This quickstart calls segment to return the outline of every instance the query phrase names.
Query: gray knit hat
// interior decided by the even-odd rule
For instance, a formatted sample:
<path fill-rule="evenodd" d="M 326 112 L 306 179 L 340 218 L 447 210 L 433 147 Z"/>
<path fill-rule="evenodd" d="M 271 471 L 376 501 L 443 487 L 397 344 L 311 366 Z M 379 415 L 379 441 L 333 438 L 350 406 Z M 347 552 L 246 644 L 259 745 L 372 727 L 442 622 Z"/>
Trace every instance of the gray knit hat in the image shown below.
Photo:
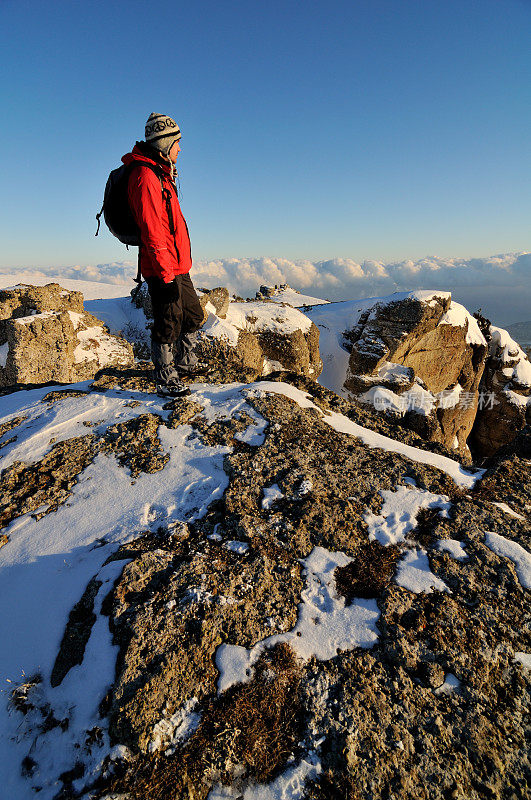
<path fill-rule="evenodd" d="M 147 120 L 145 128 L 145 140 L 150 146 L 159 150 L 167 156 L 173 144 L 181 138 L 181 133 L 179 128 L 175 121 L 170 117 L 162 114 L 152 113 Z"/>

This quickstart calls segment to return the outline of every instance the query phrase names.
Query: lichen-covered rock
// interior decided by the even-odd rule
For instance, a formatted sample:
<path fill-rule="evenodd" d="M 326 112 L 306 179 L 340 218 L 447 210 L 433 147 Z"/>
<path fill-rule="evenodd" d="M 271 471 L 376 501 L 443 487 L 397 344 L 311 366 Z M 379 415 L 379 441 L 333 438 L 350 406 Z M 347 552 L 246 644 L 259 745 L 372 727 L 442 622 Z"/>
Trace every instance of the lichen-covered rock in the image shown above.
<path fill-rule="evenodd" d="M 83 313 L 83 296 L 81 292 L 67 290 L 55 283 L 51 283 L 44 286 L 37 286 L 21 284 L 10 288 L 0 290 L 0 321 L 47 312 L 73 311 L 79 313 Z"/>
<path fill-rule="evenodd" d="M 109 334 L 103 322 L 84 311 L 82 294 L 78 292 L 68 292 L 55 283 L 44 287 L 22 286 L 0 292 L 0 387 L 44 383 L 52 381 L 67 383 L 92 378 L 101 367 L 131 365 L 134 359 L 132 346 L 123 339 Z"/>
<path fill-rule="evenodd" d="M 531 364 L 526 354 L 505 330 L 491 325 L 489 329 L 490 338 L 488 358 L 480 387 L 482 398 L 475 421 L 472 438 L 475 451 L 479 456 L 488 457 L 493 455 L 498 449 L 511 442 L 520 430 L 531 423 Z"/>
<path fill-rule="evenodd" d="M 22 514 L 51 512 L 70 499 L 75 480 L 98 453 L 111 454 L 138 489 L 147 471 L 165 477 L 166 447 L 189 441 L 194 460 L 202 446 L 223 448 L 227 485 L 203 514 L 187 520 L 159 516 L 149 530 L 126 529 L 119 549 L 96 540 L 82 556 L 107 546 L 105 566 L 83 583 L 56 639 L 57 656 L 51 674 L 29 677 L 9 695 L 20 747 L 28 743 L 22 770 L 39 787 L 56 752 L 66 761 L 52 787 L 56 797 L 125 797 L 129 800 L 206 800 L 212 797 L 279 794 L 281 786 L 297 786 L 305 800 L 366 797 L 375 800 L 520 798 L 530 770 L 525 738 L 531 684 L 526 662 L 531 649 L 525 561 L 531 505 L 529 428 L 499 452 L 473 487 L 460 487 L 428 457 L 444 449 L 319 386 L 308 377 L 300 376 L 281 395 L 264 381 L 248 389 L 198 388 L 191 397 L 165 404 L 159 416 L 142 409 L 129 420 L 94 425 L 90 434 L 56 444 L 35 464 L 16 463 L 2 473 L 2 521 L 6 526 Z M 341 616 L 371 610 L 375 617 L 374 639 L 359 645 L 354 624 L 341 639 Z M 344 413 L 343 430 L 354 421 L 420 449 L 395 452 L 393 442 L 335 430 L 332 412 Z M 77 664 L 91 676 L 87 653 L 104 653 L 112 683 L 76 684 Z M 404 562 L 422 554 L 431 584 L 407 586 L 401 576 Z M 62 402 L 75 409 L 76 391 L 50 392 L 42 401 L 59 418 Z M 145 394 L 145 377 L 124 374 L 117 383 L 129 387 L 123 399 L 130 404 L 133 387 Z M 82 704 L 98 710 L 97 725 L 86 730 L 77 709 Z M 316 549 L 336 567 L 323 574 L 308 567 Z M 1 424 L 0 437 L 15 435 L 24 422 L 21 414 Z M 493 548 L 488 536 L 493 530 L 503 534 L 507 555 Z M 326 654 L 311 648 L 330 636 L 332 645 Z M 239 677 L 223 685 L 223 663 Z M 226 406 L 211 407 L 214 395 L 231 397 Z M 241 437 L 253 421 L 261 436 Z M 310 762 L 320 767 L 304 774 L 298 765 Z M 6 549 L 24 529 L 14 525 Z M 249 651 L 262 647 L 254 661 Z M 229 663 L 219 656 L 229 649 Z"/>

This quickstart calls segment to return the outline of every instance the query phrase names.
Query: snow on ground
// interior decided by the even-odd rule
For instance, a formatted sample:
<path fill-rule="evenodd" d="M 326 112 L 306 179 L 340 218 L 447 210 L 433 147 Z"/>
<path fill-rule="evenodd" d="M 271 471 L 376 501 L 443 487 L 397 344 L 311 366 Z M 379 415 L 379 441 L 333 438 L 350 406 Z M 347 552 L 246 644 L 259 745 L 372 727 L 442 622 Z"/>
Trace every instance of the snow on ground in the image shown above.
<path fill-rule="evenodd" d="M 249 549 L 249 544 L 245 542 L 234 540 L 230 540 L 225 542 L 224 542 L 223 546 L 228 550 L 234 552 L 239 555 L 245 554 Z"/>
<path fill-rule="evenodd" d="M 514 656 L 515 660 L 522 664 L 525 669 L 531 670 L 531 654 L 523 652 L 515 652 Z"/>
<path fill-rule="evenodd" d="M 506 503 L 500 502 L 491 501 L 493 505 L 497 507 L 505 513 L 514 518 L 522 520 L 525 520 L 525 517 L 516 512 L 507 505 Z"/>
<path fill-rule="evenodd" d="M 83 781 L 74 783 L 80 790 L 90 778 L 94 779 L 100 771 L 103 759 L 110 754 L 111 748 L 107 730 L 99 715 L 99 704 L 114 680 L 116 658 L 119 648 L 113 644 L 107 617 L 101 615 L 101 604 L 124 567 L 125 561 L 115 561 L 103 567 L 97 575 L 102 584 L 95 599 L 94 611 L 97 617 L 87 644 L 83 662 L 70 670 L 59 687 L 52 689 L 45 680 L 28 693 L 29 704 L 35 704 L 22 719 L 20 713 L 14 714 L 10 722 L 17 721 L 18 725 L 11 733 L 14 737 L 20 753 L 17 765 L 19 771 L 21 758 L 31 750 L 31 756 L 38 766 L 32 775 L 31 785 L 42 787 L 39 797 L 52 797 L 59 787 L 56 782 L 58 775 L 70 769 L 78 761 L 82 760 L 86 770 Z M 68 720 L 67 733 L 58 725 L 47 730 L 43 723 L 42 709 L 51 708 L 56 721 Z M 17 788 L 10 786 L 10 769 L 3 772 L 10 800 L 18 797 Z M 91 731 L 99 730 L 93 748 L 86 747 L 87 733 Z M 26 593 L 31 594 L 35 591 L 40 596 L 38 581 L 25 586 Z M 54 591 L 62 590 L 62 583 L 58 583 Z M 25 794 L 19 795 L 26 797 L 29 787 L 26 781 Z M 34 643 L 32 630 L 30 644 Z M 29 639 L 29 632 L 26 628 L 25 632 Z"/>
<path fill-rule="evenodd" d="M 270 783 L 266 785 L 262 784 L 253 784 L 249 786 L 242 792 L 235 787 L 229 787 L 219 784 L 212 789 L 206 800 L 302 800 L 305 795 L 305 782 L 317 778 L 322 771 L 321 763 L 316 752 L 312 751 L 295 766 L 292 766 Z"/>
<path fill-rule="evenodd" d="M 531 554 L 519 544 L 500 535 L 494 532 L 485 531 L 485 544 L 498 555 L 506 558 L 510 560 L 514 563 L 518 578 L 522 586 L 527 589 L 531 589 Z"/>
<path fill-rule="evenodd" d="M 271 392 L 284 395 L 290 398 L 303 408 L 314 408 L 322 417 L 323 421 L 339 432 L 346 433 L 358 438 L 368 446 L 398 453 L 419 463 L 428 464 L 443 471 L 451 477 L 457 485 L 466 488 L 472 488 L 476 481 L 484 474 L 484 470 L 478 470 L 473 473 L 465 469 L 457 462 L 450 458 L 419 449 L 390 438 L 359 425 L 340 413 L 334 412 L 323 413 L 312 401 L 309 394 L 305 393 L 286 383 L 264 381 L 248 385 L 248 391 L 258 396 L 265 392 Z"/>
<path fill-rule="evenodd" d="M 44 787 L 38 796 L 48 800 L 58 791 L 57 779 L 81 734 L 83 725 L 88 724 L 114 674 L 115 651 L 110 647 L 107 618 L 94 626 L 82 666 L 71 671 L 59 687 L 52 689 L 49 679 L 70 610 L 79 599 L 90 578 L 98 573 L 107 580 L 107 567 L 101 572 L 105 560 L 123 543 L 146 531 L 179 520 L 193 520 L 203 515 L 211 502 L 222 495 L 228 483 L 222 461 L 229 448 L 205 446 L 193 433 L 189 424 L 173 429 L 159 427 L 159 439 L 170 458 L 164 469 L 153 474 L 140 474 L 133 483 L 128 469 L 120 465 L 114 455 L 100 454 L 80 475 L 67 502 L 38 521 L 29 513 L 17 519 L 4 529 L 10 540 L 0 551 L 0 601 L 3 612 L 0 616 L 0 677 L 16 684 L 37 673 L 43 676 L 41 690 L 59 720 L 64 718 L 66 697 L 72 706 L 72 722 L 65 733 L 58 727 L 32 745 L 39 750 L 41 773 L 32 779 Z M 162 399 L 141 392 L 113 391 L 66 399 L 52 405 L 41 402 L 49 388 L 14 393 L 0 399 L 4 419 L 25 414 L 28 418 L 16 431 L 19 440 L 5 450 L 3 466 L 17 458 L 30 461 L 41 457 L 50 447 L 50 436 L 62 439 L 88 432 L 82 421 L 98 421 L 97 430 L 101 433 L 106 426 L 150 411 L 166 418 Z M 0 766 L 9 800 L 27 800 L 29 783 L 20 775 L 20 764 L 30 749 L 35 733 L 21 731 L 21 714 L 0 705 Z M 241 387 L 195 386 L 194 399 L 206 406 L 211 417 L 224 416 L 244 407 L 253 421 L 248 441 L 262 441 L 265 422 L 241 397 Z M 104 730 L 102 747 L 78 753 L 92 770 L 108 750 Z M 85 383 L 71 386 L 79 391 L 88 388 Z M 130 401 L 140 404 L 132 409 Z"/>
<path fill-rule="evenodd" d="M 249 681 L 252 676 L 252 667 L 263 651 L 281 642 L 287 642 L 301 659 L 307 660 L 313 656 L 321 660 L 332 659 L 339 650 L 349 650 L 355 647 L 371 647 L 379 637 L 376 623 L 380 614 L 376 600 L 356 599 L 347 606 L 343 597 L 337 594 L 333 575 L 336 568 L 347 565 L 352 559 L 340 552 L 332 552 L 320 547 L 315 547 L 307 558 L 302 561 L 306 582 L 298 609 L 297 623 L 291 631 L 270 636 L 249 649 L 236 645 L 221 644 L 216 651 L 216 665 L 219 671 L 218 692 L 221 693 L 236 683 Z"/>
<path fill-rule="evenodd" d="M 468 560 L 469 557 L 462 542 L 452 539 L 442 539 L 437 542 L 436 547 L 439 551 L 449 553 L 452 558 L 459 561 L 463 561 Z"/>
<path fill-rule="evenodd" d="M 427 553 L 423 548 L 418 547 L 413 550 L 406 551 L 402 559 L 398 564 L 395 580 L 398 585 L 403 587 L 414 593 L 429 593 L 434 589 L 445 591 L 450 591 L 446 584 L 439 578 L 431 572 Z"/>
<path fill-rule="evenodd" d="M 418 514 L 421 508 L 439 508 L 441 517 L 447 517 L 452 504 L 447 496 L 434 494 L 428 491 L 407 485 L 399 486 L 394 490 L 381 490 L 380 494 L 384 501 L 380 514 L 376 515 L 367 510 L 363 517 L 368 526 L 369 540 L 376 540 L 383 545 L 397 544 L 405 541 L 407 533 L 416 526 Z"/>
<path fill-rule="evenodd" d="M 93 727 L 97 704 L 112 680 L 115 652 L 110 641 L 107 621 L 97 617 L 82 665 L 71 670 L 58 688 L 50 687 L 50 674 L 70 611 L 92 576 L 109 583 L 123 566 L 124 561 L 102 566 L 119 545 L 147 530 L 200 517 L 212 501 L 220 497 L 229 483 L 222 464 L 229 447 L 204 445 L 187 424 L 172 430 L 161 425 L 158 431 L 163 450 L 169 454 L 169 461 L 160 472 L 139 475 L 132 483 L 130 472 L 111 454 L 99 454 L 79 476 L 68 502 L 38 520 L 28 513 L 5 527 L 10 540 L 0 551 L 0 673 L 8 689 L 37 673 L 43 680 L 32 691 L 60 718 L 72 719 L 66 732 L 59 727 L 38 736 L 35 720 L 24 726 L 20 713 L 0 706 L 0 766 L 9 800 L 27 800 L 28 780 L 20 776 L 20 763 L 31 747 L 39 754 L 40 771 L 31 781 L 43 787 L 38 796 L 50 800 L 58 789 L 57 779 L 74 752 L 87 764 L 88 775 L 109 751 L 105 722 L 99 719 L 100 743 L 76 749 L 87 726 Z M 302 595 L 297 624 L 291 632 L 267 638 L 250 651 L 235 647 L 219 651 L 220 689 L 248 677 L 246 673 L 264 646 L 287 640 L 302 657 L 331 658 L 338 649 L 372 645 L 376 640 L 379 611 L 375 600 L 358 600 L 348 607 L 334 590 L 333 569 L 350 561 L 346 555 L 316 548 L 304 562 L 308 582 Z M 3 448 L 0 469 L 18 460 L 30 463 L 42 458 L 56 442 L 93 432 L 102 434 L 108 426 L 151 412 L 165 419 L 164 400 L 150 394 L 129 390 L 96 391 L 50 403 L 42 399 L 65 388 L 43 388 L 9 394 L 0 399 L 1 423 L 18 416 L 26 418 L 4 438 L 18 437 Z M 285 383 L 260 382 L 253 384 L 193 385 L 191 398 L 203 407 L 202 415 L 210 422 L 246 413 L 252 421 L 237 437 L 256 446 L 263 442 L 267 423 L 248 403 L 246 399 L 269 392 L 284 394 L 304 408 L 316 408 L 308 395 Z M 368 446 L 384 448 L 446 471 L 460 485 L 471 487 L 480 473 L 469 473 L 453 460 L 394 441 L 355 424 L 338 413 L 322 414 L 322 419 L 334 429 L 361 438 Z M 383 520 L 373 519 L 374 530 L 386 531 L 397 540 L 405 534 L 420 506 L 446 508 L 447 499 L 406 485 L 384 496 Z M 287 786 L 297 786 L 298 765 L 281 777 L 276 789 L 255 787 L 252 792 L 273 791 L 277 794 L 251 794 L 247 797 L 297 797 Z M 414 589 L 436 585 L 426 564 L 406 562 L 406 583 L 416 568 Z M 68 388 L 87 393 L 89 381 Z M 227 546 L 242 553 L 241 542 L 227 542 Z M 402 519 L 397 506 L 399 496 L 403 500 Z M 96 600 L 97 611 L 103 596 L 103 586 Z M 422 562 L 422 551 L 417 554 L 417 562 Z"/>
<path fill-rule="evenodd" d="M 79 341 L 78 345 L 74 351 L 74 360 L 75 364 L 87 361 L 97 361 L 101 367 L 111 364 L 129 364 L 130 353 L 120 342 L 106 332 L 102 326 L 92 326 L 85 329 L 77 330 L 76 335 Z"/>
<path fill-rule="evenodd" d="M 148 752 L 153 753 L 159 751 L 163 742 L 167 746 L 166 754 L 173 752 L 178 745 L 190 737 L 199 725 L 201 718 L 201 714 L 195 710 L 199 704 L 198 698 L 194 697 L 186 701 L 181 708 L 176 711 L 171 717 L 165 717 L 158 722 L 154 727 L 151 741 L 148 746 Z"/>
<path fill-rule="evenodd" d="M 239 330 L 235 325 L 225 320 L 221 319 L 212 313 L 209 313 L 208 317 L 201 331 L 208 336 L 224 340 L 232 347 L 236 347 L 238 342 Z"/>
<path fill-rule="evenodd" d="M 9 343 L 7 342 L 0 346 L 0 367 L 3 368 L 6 366 L 7 357 L 9 352 Z"/>
<path fill-rule="evenodd" d="M 280 303 L 284 302 L 296 308 L 299 308 L 305 306 L 310 306 L 328 304 L 330 301 L 303 294 L 288 286 L 286 286 L 275 290 L 269 299 Z"/>
<path fill-rule="evenodd" d="M 445 677 L 444 683 L 434 691 L 436 695 L 446 694 L 450 694 L 454 691 L 458 690 L 461 686 L 461 682 L 456 676 L 451 673 L 447 673 Z"/>
<path fill-rule="evenodd" d="M 274 502 L 284 497 L 284 495 L 281 491 L 278 485 L 276 483 L 268 487 L 264 487 L 263 492 L 264 496 L 262 500 L 261 505 L 263 509 L 267 510 L 271 509 Z"/>
<path fill-rule="evenodd" d="M 438 405 L 438 399 L 430 392 L 418 384 L 415 384 L 411 389 L 407 390 L 400 394 L 398 394 L 389 389 L 382 386 L 376 386 L 372 387 L 358 398 L 360 402 L 371 405 L 377 410 L 391 412 L 401 416 L 408 411 L 413 411 L 424 416 L 429 416 L 436 405 Z M 450 407 L 446 405 L 443 407 Z"/>
<path fill-rule="evenodd" d="M 290 306 L 283 306 L 279 304 L 256 301 L 243 303 L 239 302 L 230 303 L 226 318 L 226 322 L 233 325 L 238 329 L 258 332 L 269 330 L 288 335 L 299 329 L 305 334 L 311 329 L 311 321 L 305 314 Z"/>

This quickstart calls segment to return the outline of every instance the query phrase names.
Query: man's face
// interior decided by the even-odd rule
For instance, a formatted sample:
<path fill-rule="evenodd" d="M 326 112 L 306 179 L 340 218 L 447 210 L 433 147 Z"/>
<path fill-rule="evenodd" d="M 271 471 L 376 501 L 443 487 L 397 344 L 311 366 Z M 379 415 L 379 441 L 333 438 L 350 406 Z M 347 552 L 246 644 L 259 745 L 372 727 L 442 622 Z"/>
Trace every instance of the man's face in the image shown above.
<path fill-rule="evenodd" d="M 175 141 L 170 150 L 168 156 L 169 154 L 169 159 L 175 164 L 177 160 L 178 155 L 181 149 L 179 141 Z"/>

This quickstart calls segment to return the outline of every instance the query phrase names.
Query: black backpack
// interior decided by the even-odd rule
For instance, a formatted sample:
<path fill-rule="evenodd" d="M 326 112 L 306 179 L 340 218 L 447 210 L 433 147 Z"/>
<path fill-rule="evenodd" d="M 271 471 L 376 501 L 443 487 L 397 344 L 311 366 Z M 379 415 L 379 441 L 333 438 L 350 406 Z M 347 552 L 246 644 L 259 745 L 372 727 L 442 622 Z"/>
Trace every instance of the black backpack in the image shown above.
<path fill-rule="evenodd" d="M 175 233 L 173 214 L 171 206 L 171 191 L 163 185 L 163 172 L 155 165 L 136 161 L 119 167 L 110 172 L 105 188 L 103 205 L 96 217 L 98 224 L 95 236 L 98 236 L 100 227 L 102 213 L 109 231 L 117 238 L 128 247 L 141 245 L 140 230 L 134 218 L 129 205 L 128 196 L 128 187 L 129 177 L 133 168 L 139 164 L 152 170 L 158 177 L 160 181 L 162 194 L 167 209 L 170 231 L 173 237 Z M 140 252 L 137 278 L 134 280 L 140 285 L 142 280 L 140 268 Z"/>

